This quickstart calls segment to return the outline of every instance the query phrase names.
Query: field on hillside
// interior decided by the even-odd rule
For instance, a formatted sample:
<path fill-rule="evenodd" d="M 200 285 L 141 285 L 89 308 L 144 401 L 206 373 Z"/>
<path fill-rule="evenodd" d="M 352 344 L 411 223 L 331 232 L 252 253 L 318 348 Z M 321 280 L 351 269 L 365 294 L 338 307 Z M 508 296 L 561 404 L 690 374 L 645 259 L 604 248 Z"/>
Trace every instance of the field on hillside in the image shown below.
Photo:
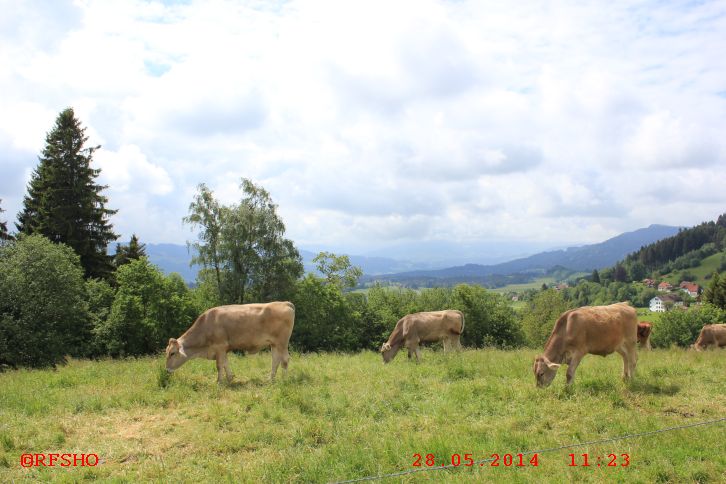
<path fill-rule="evenodd" d="M 450 354 L 425 349 L 420 365 L 408 361 L 402 353 L 386 367 L 375 353 L 293 355 L 288 376 L 272 384 L 267 382 L 269 353 L 243 357 L 229 355 L 237 380 L 231 385 L 217 386 L 213 361 L 194 360 L 181 368 L 167 382 L 163 377 L 161 357 L 121 361 L 73 361 L 57 370 L 10 371 L 0 374 L 0 481 L 53 480 L 69 482 L 101 478 L 122 482 L 151 481 L 328 482 L 415 469 L 416 453 L 425 469 L 428 455 L 434 467 L 460 459 L 460 468 L 416 473 L 397 478 L 397 482 L 441 481 L 548 482 L 722 482 L 726 481 L 726 422 L 607 443 L 540 453 L 535 467 L 526 456 L 523 467 L 507 466 L 505 454 L 521 453 L 726 417 L 726 351 L 659 350 L 641 353 L 635 381 L 626 385 L 620 379 L 622 358 L 587 356 L 579 367 L 574 386 L 565 389 L 563 368 L 549 389 L 536 389 L 530 367 L 536 351 L 471 350 Z M 20 467 L 20 455 L 26 453 L 95 453 L 101 461 L 96 467 Z M 466 466 L 468 455 L 476 462 L 495 453 L 500 454 L 499 466 L 483 465 Z M 570 453 L 575 454 L 578 466 L 570 467 Z M 590 467 L 584 467 L 582 454 L 588 454 Z"/>
<path fill-rule="evenodd" d="M 504 294 L 511 292 L 522 292 L 529 289 L 541 289 L 542 284 L 547 284 L 549 287 L 555 283 L 555 279 L 552 277 L 541 277 L 526 283 L 515 284 L 511 284 L 498 288 L 491 289 L 492 291 Z"/>
<path fill-rule="evenodd" d="M 726 252 L 719 252 L 708 257 L 702 260 L 700 265 L 696 267 L 680 270 L 676 270 L 671 273 L 664 276 L 662 279 L 672 284 L 677 285 L 681 282 L 681 274 L 685 271 L 695 276 L 691 282 L 694 282 L 704 287 L 708 286 L 711 276 L 714 272 L 718 272 L 723 257 L 726 256 Z"/>

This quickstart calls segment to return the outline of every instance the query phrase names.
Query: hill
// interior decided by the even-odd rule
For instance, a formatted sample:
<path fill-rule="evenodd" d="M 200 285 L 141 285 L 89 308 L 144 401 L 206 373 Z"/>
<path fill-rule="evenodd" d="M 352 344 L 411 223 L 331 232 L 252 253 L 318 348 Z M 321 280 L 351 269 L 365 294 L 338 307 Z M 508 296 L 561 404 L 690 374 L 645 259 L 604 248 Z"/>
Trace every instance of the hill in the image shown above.
<path fill-rule="evenodd" d="M 150 261 L 167 274 L 174 272 L 179 273 L 186 282 L 191 284 L 195 282 L 199 266 L 190 266 L 192 255 L 189 249 L 185 245 L 173 244 L 152 244 L 146 244 L 146 253 Z"/>
<path fill-rule="evenodd" d="M 623 261 L 624 266 L 637 262 L 641 263 L 649 271 L 658 271 L 663 266 L 694 251 L 699 250 L 707 244 L 712 244 L 718 250 L 722 250 L 726 245 L 726 214 L 722 214 L 716 221 L 705 222 L 690 228 L 679 230 L 677 234 L 649 244 L 642 247 L 638 251 L 631 254 Z"/>
<path fill-rule="evenodd" d="M 714 272 L 724 272 L 726 269 L 726 251 L 722 251 L 711 255 L 703 259 L 695 266 L 679 270 L 674 270 L 662 276 L 661 279 L 675 285 L 679 284 L 683 280 L 687 280 L 698 284 L 703 287 L 707 286 Z"/>
<path fill-rule="evenodd" d="M 404 284 L 431 285 L 465 283 L 476 283 L 494 286 L 509 284 L 528 283 L 532 275 L 547 274 L 553 267 L 560 266 L 573 271 L 590 271 L 611 266 L 631 253 L 646 245 L 678 233 L 679 228 L 665 225 L 651 225 L 651 226 L 618 235 L 601 243 L 545 252 L 507 262 L 494 265 L 469 264 L 437 270 L 413 271 L 370 278 L 366 281 L 374 280 Z"/>
<path fill-rule="evenodd" d="M 177 272 L 190 284 L 195 282 L 199 266 L 190 266 L 192 254 L 186 245 L 172 244 L 156 244 L 148 243 L 146 247 L 146 253 L 152 263 L 156 265 L 165 273 Z M 356 255 L 350 255 L 351 264 L 361 267 L 365 273 L 374 275 L 411 270 L 422 267 L 422 264 L 382 257 L 371 257 Z M 313 260 L 317 253 L 309 250 L 300 250 L 306 272 L 316 272 Z"/>
<path fill-rule="evenodd" d="M 535 350 L 480 350 L 449 354 L 424 349 L 421 364 L 409 363 L 403 355 L 384 367 L 379 355 L 369 352 L 353 354 L 293 354 L 288 377 L 268 383 L 270 353 L 229 358 L 237 380 L 231 385 L 216 385 L 212 361 L 196 360 L 185 364 L 162 386 L 160 356 L 126 360 L 74 361 L 55 370 L 31 370 L 0 372 L 0 480 L 5 482 L 46 481 L 175 482 L 330 482 L 453 464 L 458 467 L 403 476 L 399 482 L 723 482 L 726 478 L 726 423 L 656 433 L 652 431 L 722 418 L 726 402 L 726 360 L 716 351 L 655 350 L 640 355 L 635 381 L 625 385 L 620 378 L 622 361 L 616 354 L 605 358 L 587 356 L 579 367 L 574 385 L 565 389 L 563 368 L 549 389 L 536 389 L 531 367 Z M 21 467 L 21 455 L 58 453 L 97 454 L 98 466 Z M 647 432 L 641 437 L 579 447 L 561 446 Z M 517 454 L 542 449 L 556 449 L 539 453 L 536 467 L 528 454 L 519 467 Z M 498 467 L 481 461 L 490 458 L 499 453 Z M 570 452 L 577 457 L 579 465 L 570 467 Z M 582 454 L 589 455 L 590 467 L 583 466 Z"/>

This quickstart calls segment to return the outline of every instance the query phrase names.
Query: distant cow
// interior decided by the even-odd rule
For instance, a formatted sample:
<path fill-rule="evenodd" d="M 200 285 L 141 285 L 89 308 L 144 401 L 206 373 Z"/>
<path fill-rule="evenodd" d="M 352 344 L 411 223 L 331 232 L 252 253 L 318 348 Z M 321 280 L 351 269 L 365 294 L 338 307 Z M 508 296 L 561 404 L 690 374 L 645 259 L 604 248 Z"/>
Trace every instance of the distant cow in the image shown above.
<path fill-rule="evenodd" d="M 650 338 L 652 330 L 652 323 L 644 321 L 638 322 L 638 331 L 637 336 L 640 347 L 649 350 L 651 350 Z"/>
<path fill-rule="evenodd" d="M 452 348 L 460 348 L 460 336 L 464 328 L 464 316 L 462 312 L 457 310 L 442 310 L 444 311 L 423 312 L 406 315 L 398 321 L 387 342 L 383 344 L 380 351 L 385 364 L 389 362 L 394 358 L 401 347 L 405 346 L 408 350 L 408 357 L 411 358 L 412 352 L 416 357 L 417 362 L 420 358 L 419 343 L 443 341 L 444 351 Z"/>
<path fill-rule="evenodd" d="M 544 353 L 536 358 L 533 365 L 537 386 L 546 387 L 550 385 L 561 363 L 568 364 L 567 385 L 572 383 L 578 364 L 586 354 L 605 356 L 615 351 L 623 357 L 623 377 L 629 379 L 634 375 L 637 359 L 637 352 L 636 348 L 638 323 L 636 311 L 624 302 L 606 306 L 583 307 L 563 313 L 556 322 L 550 336 L 545 345 Z"/>
<path fill-rule="evenodd" d="M 703 327 L 694 345 L 694 348 L 699 351 L 712 346 L 719 348 L 726 347 L 726 324 L 710 324 Z"/>
<path fill-rule="evenodd" d="M 262 304 L 229 305 L 212 308 L 201 314 L 190 328 L 178 339 L 171 338 L 166 349 L 166 370 L 172 372 L 188 360 L 194 358 L 216 359 L 218 382 L 222 382 L 223 368 L 230 383 L 233 378 L 227 358 L 227 351 L 240 350 L 253 354 L 266 347 L 271 347 L 272 359 L 271 379 L 274 379 L 278 367 L 281 362 L 286 373 L 289 359 L 288 344 L 294 324 L 295 308 L 291 302 L 273 302 Z"/>

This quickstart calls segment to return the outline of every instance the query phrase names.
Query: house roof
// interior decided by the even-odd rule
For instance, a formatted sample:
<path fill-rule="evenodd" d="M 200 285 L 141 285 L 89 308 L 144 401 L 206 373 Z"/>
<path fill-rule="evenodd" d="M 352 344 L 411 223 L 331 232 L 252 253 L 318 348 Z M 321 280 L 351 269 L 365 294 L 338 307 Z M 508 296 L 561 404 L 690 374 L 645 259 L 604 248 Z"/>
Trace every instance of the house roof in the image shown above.
<path fill-rule="evenodd" d="M 688 282 L 683 282 L 680 287 L 683 289 L 687 289 L 689 292 L 693 292 L 697 293 L 699 291 L 700 287 L 699 285 L 694 283 Z"/>
<path fill-rule="evenodd" d="M 659 299 L 663 302 L 669 301 L 674 302 L 678 302 L 682 301 L 682 298 L 677 294 L 672 293 L 668 294 L 660 295 L 654 297 L 653 299 Z"/>

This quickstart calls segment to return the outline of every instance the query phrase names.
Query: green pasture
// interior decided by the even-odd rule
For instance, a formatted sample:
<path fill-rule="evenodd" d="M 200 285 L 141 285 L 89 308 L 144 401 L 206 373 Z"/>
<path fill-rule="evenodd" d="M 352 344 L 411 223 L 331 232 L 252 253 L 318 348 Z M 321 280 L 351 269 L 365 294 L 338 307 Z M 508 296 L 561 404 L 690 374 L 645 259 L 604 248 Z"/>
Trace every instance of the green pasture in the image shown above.
<path fill-rule="evenodd" d="M 694 277 L 692 281 L 704 287 L 707 287 L 711 277 L 714 272 L 718 272 L 722 259 L 726 253 L 726 252 L 719 252 L 708 257 L 702 260 L 699 266 L 691 268 L 679 270 L 675 270 L 669 274 L 664 275 L 662 279 L 672 284 L 677 285 L 681 282 L 681 275 L 684 271 L 693 275 Z"/>
<path fill-rule="evenodd" d="M 549 389 L 535 389 L 531 366 L 536 350 L 470 350 L 450 354 L 426 349 L 421 364 L 408 361 L 403 353 L 385 367 L 376 353 L 293 355 L 288 376 L 268 383 L 270 353 L 244 357 L 229 355 L 237 379 L 232 385 L 217 385 L 213 361 L 194 360 L 166 379 L 161 357 L 119 361 L 74 361 L 56 370 L 25 370 L 0 372 L 0 482 L 52 481 L 79 482 L 94 480 L 121 482 L 327 482 L 414 469 L 415 454 L 421 454 L 423 467 L 430 453 L 435 467 L 461 457 L 460 468 L 417 473 L 385 482 L 726 482 L 726 423 L 540 454 L 537 466 L 464 466 L 467 453 L 475 460 L 595 440 L 726 417 L 726 351 L 695 352 L 675 349 L 641 352 L 635 380 L 627 385 L 619 379 L 623 360 L 618 356 L 584 358 L 572 387 L 565 389 L 563 368 Z M 26 453 L 96 453 L 101 463 L 94 467 L 20 467 L 20 455 Z M 569 467 L 569 454 L 588 454 L 590 466 Z M 616 454 L 618 467 L 607 467 L 608 454 Z M 629 465 L 623 468 L 624 454 L 628 454 Z"/>
<path fill-rule="evenodd" d="M 506 286 L 501 287 L 492 289 L 493 292 L 504 294 L 511 292 L 515 292 L 520 293 L 524 291 L 529 289 L 533 289 L 540 290 L 544 282 L 549 287 L 553 285 L 557 281 L 552 277 L 541 277 L 527 283 L 515 284 L 510 284 Z"/>

